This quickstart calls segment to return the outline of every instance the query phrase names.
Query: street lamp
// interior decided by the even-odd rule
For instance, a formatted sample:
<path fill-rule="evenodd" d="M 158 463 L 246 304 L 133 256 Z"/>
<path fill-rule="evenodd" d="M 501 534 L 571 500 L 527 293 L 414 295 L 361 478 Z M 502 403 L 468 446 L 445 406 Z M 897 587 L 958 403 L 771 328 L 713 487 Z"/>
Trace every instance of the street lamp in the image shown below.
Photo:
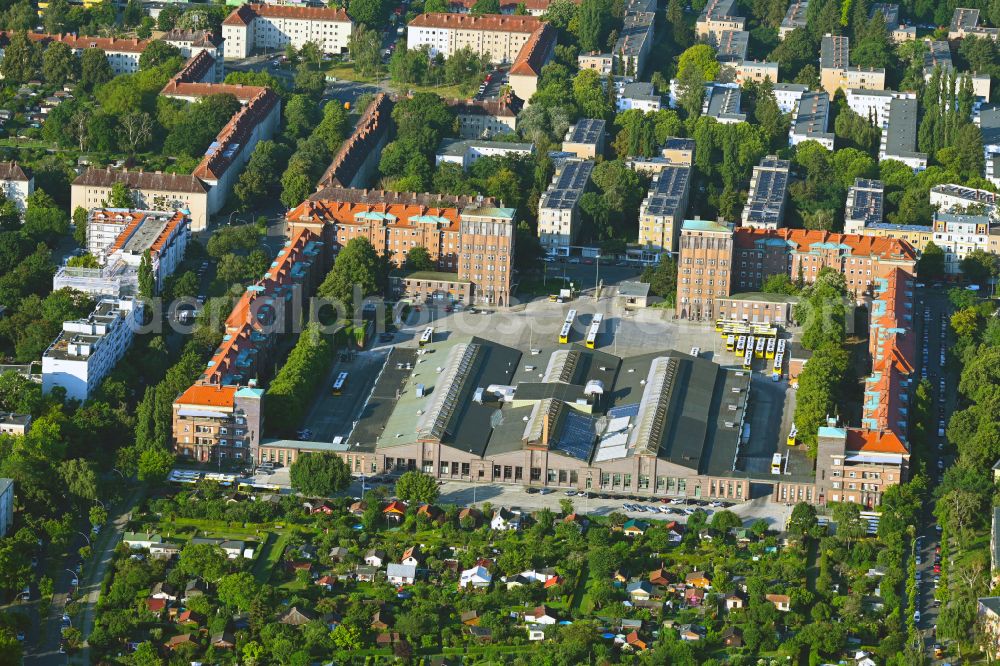
<path fill-rule="evenodd" d="M 72 570 L 67 568 L 65 571 L 71 573 L 71 585 L 77 586 L 79 582 L 76 572 Z M 76 583 L 73 583 L 72 581 L 76 581 Z"/>
<path fill-rule="evenodd" d="M 92 545 L 91 544 L 90 539 L 85 533 L 78 531 L 76 533 L 82 536 L 83 536 L 86 541 L 88 546 Z"/>

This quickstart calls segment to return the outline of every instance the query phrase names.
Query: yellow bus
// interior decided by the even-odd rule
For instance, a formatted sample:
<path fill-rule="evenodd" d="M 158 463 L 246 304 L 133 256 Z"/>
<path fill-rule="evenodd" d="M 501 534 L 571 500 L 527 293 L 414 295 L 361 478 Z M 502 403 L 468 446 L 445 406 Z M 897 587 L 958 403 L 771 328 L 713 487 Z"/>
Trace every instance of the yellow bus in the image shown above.
<path fill-rule="evenodd" d="M 426 327 L 422 333 L 418 341 L 419 346 L 423 347 L 433 342 L 434 327 Z"/>
<path fill-rule="evenodd" d="M 776 354 L 772 367 L 772 381 L 778 381 L 782 378 L 783 362 L 783 354 Z"/>
<path fill-rule="evenodd" d="M 751 370 L 752 367 L 753 351 L 749 348 L 744 355 L 743 365 L 743 369 L 747 371 Z"/>
<path fill-rule="evenodd" d="M 338 396 L 342 394 L 342 392 L 346 385 L 348 378 L 348 372 L 342 372 L 338 374 L 338 375 L 332 387 L 332 395 Z"/>
<path fill-rule="evenodd" d="M 755 358 L 764 358 L 765 352 L 766 340 L 762 337 L 756 338 L 755 351 Z"/>
<path fill-rule="evenodd" d="M 594 313 L 591 323 L 589 327 L 586 339 L 586 347 L 590 349 L 594 349 L 596 345 L 596 340 L 601 323 L 602 323 L 603 315 L 599 313 Z"/>
<path fill-rule="evenodd" d="M 726 342 L 726 350 L 732 353 L 735 349 L 736 343 L 736 339 L 734 335 L 728 335 Z"/>
<path fill-rule="evenodd" d="M 791 447 L 797 445 L 797 429 L 793 422 L 792 427 L 787 437 L 787 446 Z"/>
<path fill-rule="evenodd" d="M 766 342 L 766 358 L 773 359 L 775 355 L 776 343 L 775 338 L 768 338 Z"/>
<path fill-rule="evenodd" d="M 775 337 L 777 332 L 776 327 L 771 324 L 752 324 L 752 331 L 756 336 Z"/>
<path fill-rule="evenodd" d="M 737 339 L 736 349 L 736 353 L 741 356 L 744 354 L 747 340 L 746 336 L 740 335 Z"/>
<path fill-rule="evenodd" d="M 722 332 L 724 328 L 725 324 L 724 320 L 720 319 L 719 319 L 715 321 L 715 328 L 716 332 Z"/>
<path fill-rule="evenodd" d="M 776 475 L 781 474 L 782 456 L 780 453 L 775 453 L 772 458 L 771 465 L 771 474 Z"/>

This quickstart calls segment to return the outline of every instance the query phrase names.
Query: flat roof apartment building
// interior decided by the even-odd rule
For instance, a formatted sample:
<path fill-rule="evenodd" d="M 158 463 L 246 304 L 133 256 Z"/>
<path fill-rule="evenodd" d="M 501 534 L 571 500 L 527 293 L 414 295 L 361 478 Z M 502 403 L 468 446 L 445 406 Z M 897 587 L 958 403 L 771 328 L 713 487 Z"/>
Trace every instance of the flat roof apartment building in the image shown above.
<path fill-rule="evenodd" d="M 446 104 L 455 113 L 460 137 L 470 139 L 488 139 L 494 136 L 516 132 L 517 126 L 517 118 L 524 105 L 523 100 L 508 91 L 494 100 L 446 100 Z"/>
<path fill-rule="evenodd" d="M 729 224 L 705 220 L 685 220 L 682 226 L 678 247 L 678 269 L 676 311 L 681 319 L 710 320 L 716 316 L 716 299 L 729 296 L 732 292 L 733 227 Z"/>
<path fill-rule="evenodd" d="M 64 322 L 62 331 L 42 355 L 42 391 L 48 393 L 57 386 L 65 389 L 67 399 L 85 401 L 121 359 L 131 345 L 135 332 L 141 326 L 144 307 L 141 301 L 130 298 L 102 298 L 87 318 Z"/>
<path fill-rule="evenodd" d="M 688 204 L 690 189 L 690 166 L 667 165 L 653 178 L 648 192 L 640 207 L 639 216 L 639 244 L 662 249 L 671 252 L 676 252 L 680 234 Z"/>
<path fill-rule="evenodd" d="M 890 101 L 888 115 L 884 124 L 880 142 L 879 157 L 880 161 L 888 159 L 896 160 L 906 164 L 915 171 L 921 171 L 927 168 L 927 154 L 917 152 L 917 127 L 918 105 L 916 99 L 902 98 L 894 98 Z"/>
<path fill-rule="evenodd" d="M 628 76 L 641 77 L 645 69 L 647 60 L 653 44 L 655 13 L 647 11 L 626 12 L 623 21 L 623 26 L 614 48 L 613 55 L 617 60 L 618 71 Z"/>
<path fill-rule="evenodd" d="M 983 140 L 985 164 L 984 177 L 996 186 L 1000 187 L 1000 106 L 991 108 L 982 108 L 974 114 L 973 121 L 981 130 Z"/>
<path fill-rule="evenodd" d="M 734 124 L 746 121 L 746 114 L 741 111 L 742 89 L 738 84 L 726 84 L 708 83 L 706 87 L 706 92 L 702 111 L 703 115 L 711 117 L 724 124 Z M 672 89 L 675 84 L 672 80 Z"/>
<path fill-rule="evenodd" d="M 790 162 L 772 155 L 766 157 L 753 170 L 747 202 L 743 209 L 742 218 L 742 226 L 756 228 L 776 229 L 782 226 L 788 187 Z"/>
<path fill-rule="evenodd" d="M 955 8 L 949 27 L 948 40 L 954 40 L 961 39 L 966 36 L 972 36 L 990 39 L 997 41 L 1000 36 L 1000 29 L 983 26 L 979 25 L 980 10 L 976 8 Z"/>
<path fill-rule="evenodd" d="M 594 167 L 594 162 L 587 160 L 566 160 L 561 169 L 555 174 L 549 187 L 540 197 L 538 205 L 538 234 L 542 247 L 552 254 L 558 248 L 564 248 L 573 244 L 576 240 L 580 224 L 579 200 L 590 185 L 590 177 Z"/>
<path fill-rule="evenodd" d="M 600 119 L 580 118 L 575 124 L 570 126 L 563 140 L 562 148 L 563 152 L 572 153 L 582 159 L 594 159 L 599 155 L 603 155 L 605 149 L 606 125 L 605 121 Z"/>
<path fill-rule="evenodd" d="M 789 33 L 796 29 L 805 29 L 807 24 L 806 15 L 809 2 L 806 0 L 799 2 L 792 2 L 789 6 L 783 19 L 779 27 L 779 39 L 783 40 L 787 37 Z"/>
<path fill-rule="evenodd" d="M 343 8 L 277 5 L 247 3 L 236 8 L 222 23 L 222 35 L 224 39 L 224 51 L 226 59 L 240 59 L 248 57 L 256 50 L 282 51 L 289 43 L 298 49 L 308 42 L 316 44 L 323 53 L 340 54 L 347 51 L 354 23 Z"/>
<path fill-rule="evenodd" d="M 851 66 L 849 62 L 849 37 L 828 34 L 822 37 L 820 55 L 820 71 L 821 87 L 832 97 L 838 89 L 860 88 L 881 90 L 885 89 L 885 70 L 880 68 L 863 68 Z"/>
<path fill-rule="evenodd" d="M 844 232 L 848 234 L 861 234 L 867 226 L 883 223 L 884 207 L 884 189 L 882 181 L 857 178 L 848 191 L 845 211 Z"/>
<path fill-rule="evenodd" d="M 472 283 L 474 302 L 503 306 L 509 305 L 514 247 L 515 211 L 490 198 L 335 188 L 325 188 L 286 214 L 286 222 L 290 232 L 307 228 L 325 240 L 324 245 L 331 254 L 357 236 L 367 238 L 379 253 L 397 267 L 405 265 L 407 252 L 415 246 L 424 246 L 439 271 L 456 273 L 457 279 Z"/>
<path fill-rule="evenodd" d="M 888 118 L 890 106 L 893 99 L 917 99 L 914 92 L 900 92 L 889 90 L 873 90 L 854 88 L 845 90 L 845 98 L 850 109 L 876 127 L 883 127 Z"/>
<path fill-rule="evenodd" d="M 774 83 L 772 87 L 772 92 L 779 108 L 784 113 L 793 113 L 802 95 L 809 91 L 808 86 L 803 84 L 787 83 Z"/>
<path fill-rule="evenodd" d="M 834 148 L 834 133 L 828 131 L 830 108 L 830 99 L 828 93 L 820 91 L 806 93 L 801 96 L 794 115 L 789 132 L 789 145 L 793 146 L 805 141 L 816 141 L 832 152 Z"/>

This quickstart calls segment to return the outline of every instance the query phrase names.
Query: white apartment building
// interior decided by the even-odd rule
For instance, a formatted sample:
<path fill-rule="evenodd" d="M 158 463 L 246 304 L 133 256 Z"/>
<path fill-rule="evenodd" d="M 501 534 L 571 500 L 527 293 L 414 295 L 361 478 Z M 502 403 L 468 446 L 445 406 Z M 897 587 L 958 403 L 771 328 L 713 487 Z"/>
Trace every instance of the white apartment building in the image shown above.
<path fill-rule="evenodd" d="M 232 12 L 222 23 L 225 58 L 239 59 L 247 57 L 256 50 L 283 50 L 289 43 L 299 49 L 308 42 L 316 43 L 324 53 L 340 54 L 346 52 L 353 29 L 353 22 L 344 9 L 340 8 L 293 6 L 270 4 L 244 4 Z"/>
<path fill-rule="evenodd" d="M 945 272 L 952 274 L 960 273 L 960 261 L 976 249 L 996 253 L 995 242 L 998 238 L 990 233 L 990 217 L 983 215 L 963 215 L 937 212 L 934 216 L 932 241 L 945 252 Z"/>
<path fill-rule="evenodd" d="M 932 206 L 936 206 L 940 212 L 947 213 L 987 215 L 995 220 L 998 220 L 998 195 L 986 190 L 976 189 L 955 184 L 943 184 L 932 187 L 929 194 L 929 201 Z"/>
<path fill-rule="evenodd" d="M 895 98 L 890 101 L 888 115 L 883 125 L 881 136 L 879 155 L 879 160 L 891 159 L 905 163 L 915 171 L 921 171 L 927 168 L 927 155 L 917 151 L 917 100 L 909 98 L 904 99 Z"/>
<path fill-rule="evenodd" d="M 874 126 L 883 127 L 888 118 L 890 105 L 892 99 L 917 99 L 914 92 L 900 92 L 889 90 L 874 90 L 858 88 L 850 88 L 845 91 L 845 97 L 849 108 L 857 114 L 869 120 Z"/>
<path fill-rule="evenodd" d="M 0 434 L 19 436 L 23 436 L 29 432 L 33 417 L 29 414 L 22 414 L 11 412 L 4 412 L 0 414 Z"/>
<path fill-rule="evenodd" d="M 182 260 L 190 237 L 190 219 L 180 211 L 158 211 L 102 208 L 91 210 L 88 221 L 87 240 L 88 251 L 96 258 L 101 266 L 114 266 L 122 263 L 126 273 L 137 272 L 144 253 L 149 249 L 157 290 L 162 288 L 164 280 L 174 272 Z"/>
<path fill-rule="evenodd" d="M 512 63 L 533 33 L 541 29 L 543 23 L 539 18 L 531 16 L 473 15 L 442 13 L 425 13 L 414 18 L 407 26 L 407 48 L 412 50 L 427 45 L 431 56 L 442 54 L 446 59 L 463 47 L 470 47 L 475 53 L 488 55 L 494 64 Z"/>
<path fill-rule="evenodd" d="M 648 82 L 629 82 L 621 86 L 616 102 L 618 111 L 621 112 L 632 109 L 636 109 L 646 112 L 660 110 L 662 105 L 662 97 L 656 93 L 653 84 Z"/>
<path fill-rule="evenodd" d="M 528 156 L 534 153 L 534 144 L 513 142 L 468 140 L 464 139 L 444 139 L 437 150 L 436 157 L 436 164 L 451 163 L 460 165 L 464 170 L 468 168 L 482 157 L 500 157 L 510 155 Z"/>
<path fill-rule="evenodd" d="M 983 139 L 985 164 L 984 177 L 1000 188 L 1000 107 L 982 108 L 976 112 L 973 119 L 975 124 L 980 127 Z"/>
<path fill-rule="evenodd" d="M 194 30 L 174 29 L 167 32 L 160 39 L 178 48 L 185 60 L 204 52 L 211 56 L 215 63 L 212 80 L 214 82 L 221 82 L 224 78 L 224 40 L 210 31 L 202 30 Z"/>
<path fill-rule="evenodd" d="M 568 160 L 563 163 L 562 169 L 554 176 L 548 189 L 540 198 L 538 208 L 538 234 L 542 245 L 551 255 L 559 248 L 569 247 L 575 241 L 579 228 L 579 200 L 588 187 L 594 163 L 588 160 Z"/>
<path fill-rule="evenodd" d="M 34 177 L 26 173 L 17 163 L 13 162 L 0 162 L 0 189 L 6 198 L 14 203 L 23 214 L 26 208 L 26 199 L 34 190 Z"/>
<path fill-rule="evenodd" d="M 793 146 L 805 141 L 816 141 L 832 152 L 834 148 L 834 134 L 828 130 L 830 107 L 830 99 L 827 93 L 823 91 L 805 93 L 800 99 L 793 117 L 789 132 L 789 145 Z"/>
<path fill-rule="evenodd" d="M 141 326 L 144 307 L 141 301 L 130 298 L 103 298 L 98 303 L 94 311 L 85 319 L 64 322 L 62 332 L 42 355 L 42 387 L 45 394 L 57 387 L 65 388 L 67 398 L 83 401 L 87 399 L 125 354 L 132 342 L 135 332 Z"/>
<path fill-rule="evenodd" d="M 803 84 L 787 83 L 774 83 L 772 87 L 772 91 L 779 109 L 784 113 L 793 113 L 796 107 L 803 94 L 808 93 L 808 86 Z"/>

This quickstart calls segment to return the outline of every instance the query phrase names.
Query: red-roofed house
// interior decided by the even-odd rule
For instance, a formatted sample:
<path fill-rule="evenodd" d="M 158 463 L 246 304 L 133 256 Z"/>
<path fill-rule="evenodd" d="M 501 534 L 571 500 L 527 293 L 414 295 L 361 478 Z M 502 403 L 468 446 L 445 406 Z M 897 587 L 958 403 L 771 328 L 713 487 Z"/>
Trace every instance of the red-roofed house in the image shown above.
<path fill-rule="evenodd" d="M 383 510 L 383 515 L 386 520 L 390 520 L 396 522 L 401 522 L 405 516 L 407 506 L 398 500 L 392 500 Z"/>

